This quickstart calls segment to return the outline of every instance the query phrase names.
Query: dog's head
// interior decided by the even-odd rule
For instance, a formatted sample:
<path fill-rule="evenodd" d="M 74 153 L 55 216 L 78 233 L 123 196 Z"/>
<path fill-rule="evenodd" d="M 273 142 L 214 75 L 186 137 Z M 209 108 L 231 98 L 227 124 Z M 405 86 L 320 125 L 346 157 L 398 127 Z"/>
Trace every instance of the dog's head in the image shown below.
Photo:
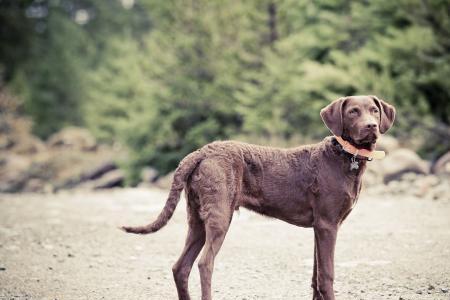
<path fill-rule="evenodd" d="M 391 105 L 380 99 L 375 96 L 348 96 L 336 100 L 321 110 L 320 114 L 325 124 L 335 136 L 340 136 L 358 148 L 362 148 L 370 150 L 374 148 L 379 135 L 385 133 L 393 124 L 395 117 L 395 108 Z"/>

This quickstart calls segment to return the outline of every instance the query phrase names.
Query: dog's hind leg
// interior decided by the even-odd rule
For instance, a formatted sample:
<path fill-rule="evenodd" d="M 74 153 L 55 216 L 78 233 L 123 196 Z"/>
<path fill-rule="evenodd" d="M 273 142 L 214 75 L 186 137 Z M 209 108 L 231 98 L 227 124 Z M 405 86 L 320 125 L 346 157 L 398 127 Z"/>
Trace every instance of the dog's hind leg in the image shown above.
<path fill-rule="evenodd" d="M 234 208 L 235 189 L 232 180 L 235 176 L 231 173 L 231 169 L 228 161 L 217 159 L 203 160 L 193 174 L 191 187 L 199 197 L 199 215 L 205 226 L 205 244 L 202 251 L 202 255 L 198 264 L 200 276 L 202 295 L 202 300 L 211 300 L 211 281 L 214 264 L 214 260 L 221 247 L 230 224 Z"/>
<path fill-rule="evenodd" d="M 214 260 L 221 247 L 229 227 L 231 221 L 232 213 L 229 206 L 224 203 L 226 202 L 220 202 L 224 199 L 217 199 L 218 203 L 211 208 L 208 217 L 205 221 L 206 240 L 199 263 L 198 263 L 200 274 L 202 294 L 202 300 L 211 300 L 211 282 L 214 265 Z"/>
<path fill-rule="evenodd" d="M 193 203 L 189 203 L 193 198 L 193 194 L 188 194 L 187 197 L 188 222 L 189 226 L 188 233 L 186 239 L 185 246 L 179 259 L 174 265 L 172 269 L 174 278 L 176 284 L 179 300 L 190 300 L 188 289 L 188 279 L 194 262 L 205 243 L 205 230 L 203 222 L 199 217 L 197 209 L 193 207 Z"/>

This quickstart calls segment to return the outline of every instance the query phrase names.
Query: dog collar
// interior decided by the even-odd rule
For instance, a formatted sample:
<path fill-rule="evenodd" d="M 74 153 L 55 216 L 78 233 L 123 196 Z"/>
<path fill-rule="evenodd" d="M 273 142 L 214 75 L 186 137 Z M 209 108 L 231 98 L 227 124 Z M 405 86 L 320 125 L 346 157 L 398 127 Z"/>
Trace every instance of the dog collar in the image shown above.
<path fill-rule="evenodd" d="M 365 149 L 361 149 L 357 148 L 349 143 L 350 142 L 346 141 L 339 136 L 335 136 L 336 141 L 341 145 L 344 151 L 353 155 L 354 157 L 359 156 L 367 158 L 368 160 L 377 159 L 382 159 L 386 156 L 384 151 L 372 151 Z"/>

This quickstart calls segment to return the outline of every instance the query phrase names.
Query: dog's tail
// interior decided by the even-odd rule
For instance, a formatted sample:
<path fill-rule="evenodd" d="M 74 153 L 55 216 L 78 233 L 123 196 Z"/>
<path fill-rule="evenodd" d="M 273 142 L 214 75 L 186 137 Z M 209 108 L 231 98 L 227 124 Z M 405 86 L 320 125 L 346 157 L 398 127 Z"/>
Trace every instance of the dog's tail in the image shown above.
<path fill-rule="evenodd" d="M 185 183 L 189 176 L 203 158 L 203 154 L 201 150 L 197 150 L 184 158 L 180 163 L 174 174 L 174 178 L 172 184 L 168 198 L 162 211 L 154 222 L 144 226 L 134 227 L 124 226 L 120 228 L 126 232 L 138 234 L 147 234 L 155 232 L 164 227 L 172 216 L 179 201 L 181 193 L 185 186 Z"/>

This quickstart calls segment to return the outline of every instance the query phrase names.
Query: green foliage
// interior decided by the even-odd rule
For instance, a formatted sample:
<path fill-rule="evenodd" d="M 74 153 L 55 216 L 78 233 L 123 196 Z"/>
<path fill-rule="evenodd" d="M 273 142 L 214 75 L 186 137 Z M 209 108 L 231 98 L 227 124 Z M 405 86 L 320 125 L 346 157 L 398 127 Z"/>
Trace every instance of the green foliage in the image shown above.
<path fill-rule="evenodd" d="M 448 146 L 431 148 L 425 145 L 440 139 L 450 123 L 450 24 L 448 0 L 350 1 L 344 0 L 286 1 L 167 1 L 145 0 L 136 1 L 132 7 L 126 7 L 125 1 L 72 0 L 62 1 L 4 1 L 0 2 L 0 20 L 19 37 L 1 31 L 0 67 L 3 71 L 3 78 L 15 87 L 25 100 L 26 111 L 33 117 L 35 132 L 44 137 L 68 124 L 84 124 L 102 141 L 126 145 L 130 150 L 130 159 L 126 164 L 130 171 L 130 183 L 135 182 L 141 167 L 151 165 L 165 173 L 173 169 L 184 155 L 210 141 L 238 137 L 256 137 L 261 141 L 290 141 L 317 139 L 328 134 L 319 117 L 319 110 L 329 102 L 344 95 L 361 94 L 375 94 L 395 104 L 398 110 L 398 118 L 392 134 L 408 140 L 422 135 L 423 154 L 433 157 L 448 150 Z M 49 13 L 27 19 L 22 13 L 30 8 L 43 7 Z M 82 25 L 77 18 L 79 11 L 88 13 L 89 18 Z M 25 49 L 14 53 L 12 45 L 26 45 Z"/>
<path fill-rule="evenodd" d="M 371 2 L 367 5 L 357 2 L 337 1 L 319 1 L 304 3 L 296 1 L 287 1 L 280 5 L 280 16 L 284 16 L 280 26 L 282 34 L 273 47 L 264 53 L 264 67 L 250 82 L 242 98 L 244 119 L 247 130 L 251 132 L 257 131 L 271 135 L 281 135 L 288 138 L 297 133 L 315 136 L 322 134 L 318 112 L 326 103 L 343 95 L 360 94 L 376 94 L 397 105 L 399 113 L 398 120 L 395 131 L 398 135 L 405 131 L 411 137 L 411 125 L 428 118 L 428 124 L 433 115 L 448 125 L 450 112 L 448 68 L 449 62 L 448 46 L 444 52 L 448 40 L 443 39 L 439 41 L 435 26 L 443 30 L 448 18 L 443 16 L 442 10 L 446 8 L 443 1 L 435 1 L 433 7 L 423 8 L 420 1 L 379 2 Z M 434 13 L 440 15 L 440 19 L 434 23 L 427 20 L 434 17 Z M 260 122 L 259 116 L 272 121 L 268 124 Z"/>
<path fill-rule="evenodd" d="M 125 129 L 135 113 L 143 110 L 145 105 L 152 101 L 152 92 L 157 87 L 151 85 L 148 79 L 148 72 L 149 66 L 142 52 L 139 51 L 139 45 L 132 39 L 128 37 L 122 37 L 113 39 L 108 42 L 108 46 L 103 52 L 102 64 L 100 64 L 87 75 L 87 85 L 86 100 L 84 107 L 84 113 L 86 124 L 99 139 L 103 141 L 111 141 L 117 138 Z M 151 111 L 145 110 L 148 116 Z"/>
<path fill-rule="evenodd" d="M 229 4 L 211 4 L 207 1 L 198 1 L 199 7 L 173 7 L 161 15 L 174 21 L 169 24 L 156 21 L 152 32 L 142 41 L 146 55 L 145 63 L 149 65 L 146 81 L 146 85 L 151 87 L 152 93 L 139 101 L 140 108 L 133 111 L 128 128 L 124 135 L 124 142 L 132 149 L 132 170 L 137 165 L 151 164 L 164 173 L 172 170 L 183 156 L 210 141 L 229 137 L 235 134 L 241 126 L 242 120 L 237 110 L 238 102 L 234 94 L 241 76 L 242 66 L 238 60 L 248 58 L 256 48 L 258 36 L 247 35 L 243 44 L 233 36 L 237 27 L 244 28 L 253 24 L 244 17 L 245 5 L 233 6 Z M 236 19 L 236 23 L 226 23 L 228 18 Z M 149 11 L 154 11 L 151 2 Z"/>
<path fill-rule="evenodd" d="M 146 16 L 139 12 L 135 14 L 125 10 L 117 1 L 50 1 L 2 0 L 0 4 L 0 20 L 7 30 L 0 30 L 0 35 L 2 46 L 0 52 L 0 72 L 4 69 L 4 79 L 11 82 L 17 93 L 24 99 L 25 109 L 34 121 L 33 132 L 44 138 L 67 125 L 81 125 L 85 123 L 83 109 L 90 82 L 86 78 L 92 67 L 103 63 L 102 53 L 111 37 L 128 32 L 140 36 L 134 31 L 145 31 L 149 27 Z"/>
<path fill-rule="evenodd" d="M 82 120 L 79 109 L 79 103 L 83 96 L 82 60 L 78 56 L 82 46 L 83 32 L 79 31 L 76 25 L 66 21 L 65 17 L 55 10 L 48 18 L 49 29 L 38 41 L 32 55 L 34 59 L 25 64 L 23 69 L 18 74 L 18 80 L 26 81 L 17 84 L 27 88 L 28 92 L 24 94 L 25 110 L 33 117 L 34 125 L 33 131 L 40 136 L 45 137 L 59 129 L 70 124 L 80 124 Z M 73 39 L 67 40 L 66 36 L 71 36 Z"/>

